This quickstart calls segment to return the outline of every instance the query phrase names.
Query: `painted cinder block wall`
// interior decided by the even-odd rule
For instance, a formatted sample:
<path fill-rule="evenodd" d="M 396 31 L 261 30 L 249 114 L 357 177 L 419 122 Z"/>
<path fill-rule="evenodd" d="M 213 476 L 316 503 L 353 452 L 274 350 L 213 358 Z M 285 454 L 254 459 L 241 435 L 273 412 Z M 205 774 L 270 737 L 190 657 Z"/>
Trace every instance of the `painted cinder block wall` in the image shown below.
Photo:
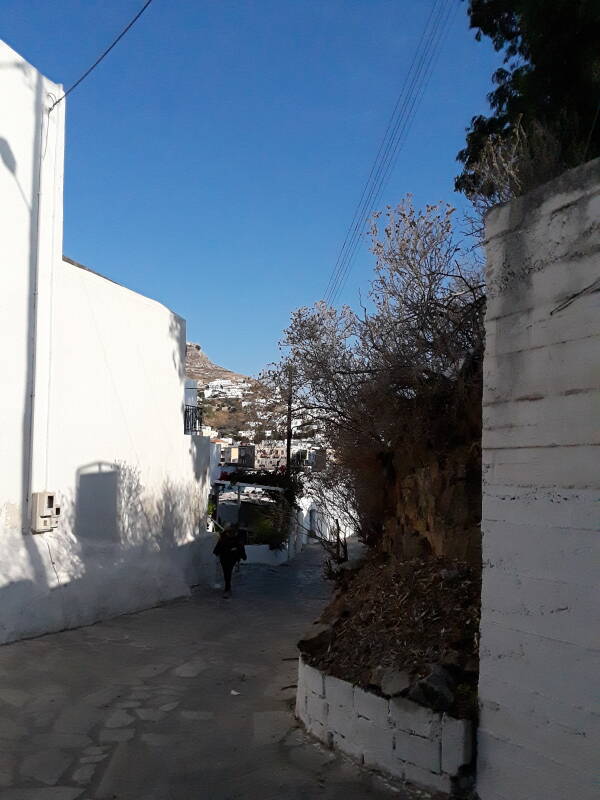
<path fill-rule="evenodd" d="M 10 113 L 0 116 L 0 205 L 3 225 L 0 245 L 3 285 L 0 295 L 0 542 L 0 643 L 83 624 L 150 605 L 189 592 L 189 585 L 213 577 L 212 536 L 206 535 L 204 525 L 209 483 L 209 443 L 202 438 L 183 435 L 185 322 L 166 307 L 62 259 L 62 236 L 64 133 L 64 101 L 49 112 L 53 101 L 62 95 L 62 87 L 47 80 L 12 49 L 0 41 L 0 99 Z M 58 530 L 37 535 L 31 534 L 29 501 L 32 491 L 56 491 L 63 512 Z"/>
<path fill-rule="evenodd" d="M 437 713 L 404 698 L 389 699 L 376 695 L 348 682 L 326 674 L 307 664 L 301 656 L 299 660 L 296 705 L 296 715 L 308 732 L 329 746 L 346 754 L 363 765 L 432 790 L 451 792 L 453 780 L 472 759 L 472 722 Z"/>
<path fill-rule="evenodd" d="M 595 160 L 490 213 L 487 220 L 488 294 L 483 409 L 483 565 L 480 690 L 481 713 L 478 740 L 478 791 L 482 800 L 590 800 L 599 796 L 600 712 L 600 591 L 600 160 Z"/>

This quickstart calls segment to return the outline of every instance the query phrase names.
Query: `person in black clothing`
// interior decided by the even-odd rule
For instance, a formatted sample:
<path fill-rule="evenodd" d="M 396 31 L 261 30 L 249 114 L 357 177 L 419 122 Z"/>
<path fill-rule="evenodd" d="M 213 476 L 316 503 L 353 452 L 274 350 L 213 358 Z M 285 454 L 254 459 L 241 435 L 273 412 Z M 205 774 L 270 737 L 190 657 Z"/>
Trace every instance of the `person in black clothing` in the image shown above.
<path fill-rule="evenodd" d="M 225 586 L 224 597 L 228 598 L 231 597 L 231 578 L 234 567 L 240 560 L 246 560 L 247 556 L 245 550 L 243 539 L 237 527 L 238 526 L 229 526 L 222 531 L 213 552 L 220 560 L 223 571 Z"/>

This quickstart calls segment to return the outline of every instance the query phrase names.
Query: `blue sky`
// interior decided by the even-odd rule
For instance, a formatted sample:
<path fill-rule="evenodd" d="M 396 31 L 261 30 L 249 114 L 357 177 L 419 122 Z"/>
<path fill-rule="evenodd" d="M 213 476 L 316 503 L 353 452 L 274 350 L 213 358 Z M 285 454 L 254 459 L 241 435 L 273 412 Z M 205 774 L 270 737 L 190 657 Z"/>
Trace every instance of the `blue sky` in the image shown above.
<path fill-rule="evenodd" d="M 67 100 L 64 253 L 130 288 L 161 301 L 188 320 L 188 339 L 199 342 L 214 361 L 251 375 L 277 355 L 277 341 L 292 309 L 321 299 L 433 0 L 155 0 L 136 25 L 91 76 Z M 456 0 L 457 9 L 431 79 L 380 205 L 393 204 L 410 191 L 418 205 L 442 200 L 465 205 L 453 191 L 457 155 L 471 116 L 486 110 L 491 73 L 501 60 L 487 42 L 477 43 L 468 27 L 465 1 Z M 2 0 L 0 36 L 51 79 L 69 86 L 81 75 L 143 4 L 140 0 Z M 374 260 L 363 245 L 340 300 L 352 304 L 368 284 Z"/>

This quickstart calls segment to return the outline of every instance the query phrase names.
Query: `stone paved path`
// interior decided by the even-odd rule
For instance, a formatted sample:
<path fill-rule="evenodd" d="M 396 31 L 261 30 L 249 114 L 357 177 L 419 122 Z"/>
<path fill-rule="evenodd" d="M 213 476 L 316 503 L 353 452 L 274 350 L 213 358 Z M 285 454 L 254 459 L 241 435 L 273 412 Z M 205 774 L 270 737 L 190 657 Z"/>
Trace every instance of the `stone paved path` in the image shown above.
<path fill-rule="evenodd" d="M 223 600 L 217 591 L 201 590 L 188 599 L 76 630 L 0 647 L 0 799 L 5 800 L 228 800 L 259 798 L 362 800 L 366 798 L 409 797 L 375 776 L 358 768 L 309 740 L 296 725 L 292 712 L 296 674 L 296 640 L 323 605 L 329 590 L 320 577 L 320 551 L 311 547 L 287 567 L 244 566 L 235 579 L 233 600 Z"/>

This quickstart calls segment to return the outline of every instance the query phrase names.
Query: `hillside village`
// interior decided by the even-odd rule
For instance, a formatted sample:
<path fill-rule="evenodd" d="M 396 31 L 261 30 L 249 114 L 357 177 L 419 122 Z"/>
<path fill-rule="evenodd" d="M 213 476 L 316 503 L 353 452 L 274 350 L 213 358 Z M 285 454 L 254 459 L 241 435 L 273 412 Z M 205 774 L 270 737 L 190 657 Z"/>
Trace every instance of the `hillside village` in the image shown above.
<path fill-rule="evenodd" d="M 201 431 L 218 449 L 219 464 L 223 467 L 285 472 L 287 461 L 286 420 L 287 406 L 279 393 L 271 391 L 259 380 L 238 374 L 214 364 L 197 343 L 187 343 L 185 369 L 187 378 L 196 382 L 198 406 L 201 410 L 202 423 Z M 296 468 L 319 469 L 325 465 L 325 449 L 317 438 L 311 438 L 310 428 L 301 417 L 291 418 L 290 441 L 291 465 Z"/>

